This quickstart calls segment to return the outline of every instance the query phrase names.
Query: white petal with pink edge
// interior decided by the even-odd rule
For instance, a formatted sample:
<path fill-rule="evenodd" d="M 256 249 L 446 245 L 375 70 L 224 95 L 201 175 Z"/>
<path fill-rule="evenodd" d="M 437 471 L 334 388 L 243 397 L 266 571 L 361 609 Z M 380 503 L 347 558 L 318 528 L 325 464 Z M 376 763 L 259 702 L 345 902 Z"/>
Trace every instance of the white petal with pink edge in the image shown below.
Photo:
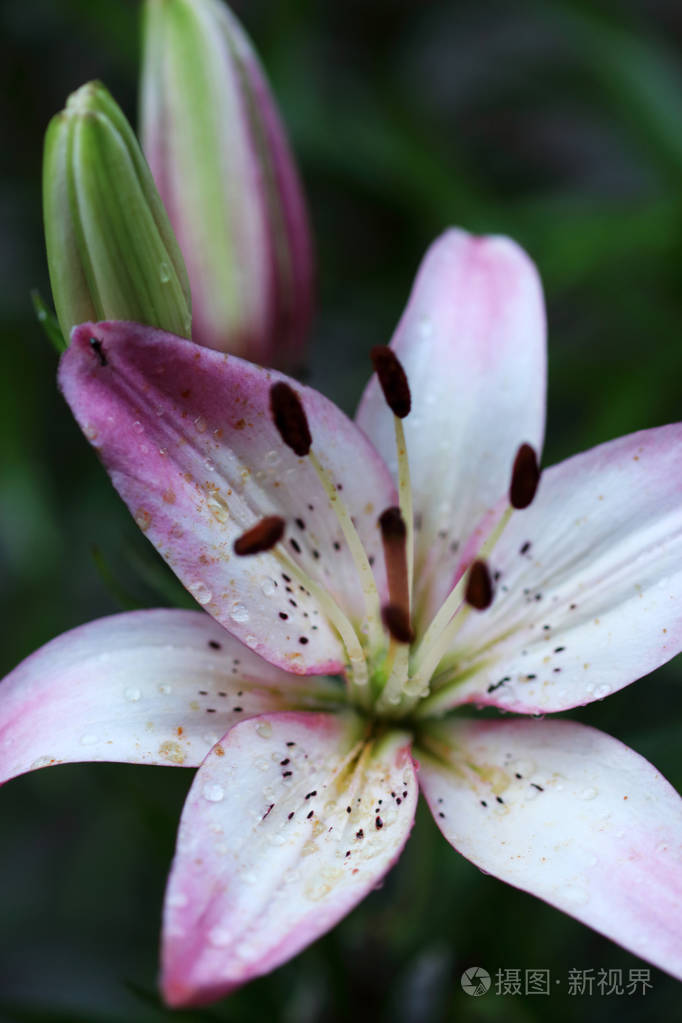
<path fill-rule="evenodd" d="M 569 721 L 463 721 L 435 726 L 420 751 L 420 783 L 438 825 L 449 842 L 479 868 L 550 903 L 675 976 L 682 978 L 682 799 L 650 763 L 617 740 L 594 729 Z"/>
<path fill-rule="evenodd" d="M 259 717 L 234 727 L 200 768 L 186 803 L 180 827 L 178 846 L 167 889 L 164 920 L 163 992 L 170 1005 L 204 1004 L 223 996 L 246 981 L 274 969 L 333 926 L 370 891 L 399 855 L 413 823 L 418 786 L 409 750 L 409 737 L 398 731 L 388 732 L 381 741 L 365 742 L 365 726 L 355 715 L 282 714 Z"/>
<path fill-rule="evenodd" d="M 288 558 L 309 578 L 333 596 L 357 625 L 364 615 L 363 593 L 358 573 L 328 499 L 309 459 L 298 458 L 282 441 L 272 421 L 269 406 L 270 385 L 284 377 L 164 333 L 134 324 L 105 323 L 77 328 L 59 369 L 61 386 L 81 427 L 98 451 L 117 488 L 144 531 L 196 599 L 226 628 L 267 660 L 295 673 L 337 673 L 344 664 L 344 651 L 318 600 L 288 568 Z M 380 589 L 385 587 L 382 550 L 376 521 L 379 513 L 396 499 L 388 469 L 362 433 L 331 403 L 316 392 L 292 381 L 305 406 L 316 451 L 349 509 L 368 554 L 373 556 Z M 288 523 L 283 545 L 269 552 L 241 559 L 233 554 L 234 539 L 266 515 L 282 515 Z"/>
<path fill-rule="evenodd" d="M 605 697 L 667 661 L 682 649 L 682 424 L 635 433 L 600 446 L 551 468 L 543 474 L 535 501 L 527 510 L 516 512 L 489 559 L 497 581 L 493 607 L 479 615 L 471 615 L 455 640 L 447 671 L 441 674 L 442 687 L 425 708 L 431 712 L 464 702 L 491 703 L 508 710 L 527 712 L 558 711 Z"/>
<path fill-rule="evenodd" d="M 324 679 L 302 679 L 272 666 L 240 644 L 205 613 L 179 610 L 151 610 L 120 614 L 88 623 L 56 638 L 33 653 L 0 683 L 0 783 L 28 771 L 61 763 L 91 761 L 116 761 L 147 764 L 197 766 L 230 726 L 248 716 L 284 707 L 323 707 L 342 691 Z"/>
<path fill-rule="evenodd" d="M 523 441 L 540 451 L 544 429 L 546 374 L 545 316 L 541 286 L 533 263 L 515 243 L 502 237 L 477 238 L 458 230 L 449 230 L 432 245 L 423 259 L 410 298 L 391 343 L 406 372 L 412 393 L 412 411 L 404 421 L 414 495 L 417 555 L 415 579 L 418 613 L 431 614 L 442 599 L 457 563 L 457 551 L 485 511 L 508 489 L 513 460 Z M 393 423 L 376 380 L 371 379 L 355 419 L 375 443 L 395 474 L 397 465 Z"/>

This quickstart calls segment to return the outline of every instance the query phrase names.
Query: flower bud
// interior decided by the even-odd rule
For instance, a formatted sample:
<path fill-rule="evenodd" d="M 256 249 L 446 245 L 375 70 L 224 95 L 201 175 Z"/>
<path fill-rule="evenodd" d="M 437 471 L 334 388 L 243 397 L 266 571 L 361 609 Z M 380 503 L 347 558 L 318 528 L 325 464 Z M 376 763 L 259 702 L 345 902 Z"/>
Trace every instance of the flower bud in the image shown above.
<path fill-rule="evenodd" d="M 143 147 L 187 263 L 193 298 L 193 339 L 202 345 L 237 354 L 260 364 L 291 368 L 300 363 L 312 305 L 312 261 L 311 244 L 301 187 L 280 119 L 259 61 L 240 24 L 221 0 L 147 0 L 145 11 L 145 43 L 142 86 L 141 135 Z"/>
<path fill-rule="evenodd" d="M 74 325 L 90 320 L 127 320 L 161 328 L 187 338 L 191 329 L 191 304 L 188 279 L 182 256 L 152 177 L 136 139 L 120 108 L 102 84 L 93 81 L 69 96 L 66 108 L 52 119 L 46 133 L 43 170 L 43 200 L 46 243 L 50 278 L 59 324 L 67 340 Z"/>

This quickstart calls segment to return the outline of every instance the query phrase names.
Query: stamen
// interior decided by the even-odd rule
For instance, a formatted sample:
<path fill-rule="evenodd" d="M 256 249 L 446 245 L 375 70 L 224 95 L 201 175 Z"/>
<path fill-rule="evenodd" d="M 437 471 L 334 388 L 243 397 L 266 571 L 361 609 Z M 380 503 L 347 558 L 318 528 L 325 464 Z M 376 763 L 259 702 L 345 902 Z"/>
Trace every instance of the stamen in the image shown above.
<path fill-rule="evenodd" d="M 402 421 L 411 411 L 411 395 L 407 377 L 400 361 L 391 348 L 387 346 L 375 346 L 369 353 L 387 404 L 394 415 L 394 425 L 398 460 L 399 498 L 400 508 L 407 527 L 407 541 L 406 545 L 408 584 L 408 592 L 411 600 L 413 577 L 414 551 L 413 527 L 413 509 L 406 441 Z"/>
<path fill-rule="evenodd" d="M 275 425 L 284 443 L 300 457 L 305 457 L 309 452 L 312 444 L 312 440 L 306 415 L 300 398 L 296 391 L 284 382 L 278 382 L 270 388 L 270 406 Z"/>
<path fill-rule="evenodd" d="M 407 532 L 406 525 L 399 508 L 392 507 L 385 510 L 379 518 L 385 557 L 390 604 L 396 609 L 400 609 L 407 626 L 407 631 L 411 632 L 409 627 L 410 615 L 410 601 L 406 544 Z M 382 613 L 385 623 L 385 608 Z"/>
<path fill-rule="evenodd" d="M 234 550 L 237 555 L 242 556 L 253 555 L 270 550 L 281 540 L 285 529 L 285 520 L 279 516 L 266 516 L 253 527 L 242 534 L 234 543 Z"/>
<path fill-rule="evenodd" d="M 403 419 L 409 414 L 411 407 L 411 396 L 409 386 L 405 372 L 399 360 L 391 348 L 387 346 L 374 346 L 370 352 L 370 356 L 387 404 L 396 417 Z"/>
<path fill-rule="evenodd" d="M 403 606 L 392 604 L 382 607 L 382 618 L 387 629 L 393 639 L 400 643 L 407 644 L 411 643 L 413 639 L 413 632 L 410 625 L 409 616 Z"/>
<path fill-rule="evenodd" d="M 270 406 L 275 425 L 284 443 L 300 457 L 308 456 L 323 486 L 341 527 L 347 544 L 360 575 L 363 590 L 370 645 L 374 647 L 381 646 L 382 638 L 379 598 L 370 562 L 344 502 L 340 500 L 335 483 L 311 449 L 312 439 L 306 415 L 299 395 L 286 382 L 278 382 L 270 388 Z"/>
<path fill-rule="evenodd" d="M 314 582 L 296 562 L 280 547 L 275 554 L 290 574 L 303 584 L 317 601 L 325 615 L 338 632 L 349 659 L 351 672 L 350 685 L 355 687 L 362 703 L 368 707 L 368 669 L 364 653 L 356 632 L 348 618 L 328 591 Z"/>
<path fill-rule="evenodd" d="M 369 633 L 368 638 L 371 646 L 376 649 L 382 644 L 382 635 L 379 598 L 373 573 L 367 554 L 346 506 L 340 498 L 334 482 L 327 471 L 321 464 L 312 450 L 308 453 L 310 460 L 327 495 L 328 499 L 340 525 L 350 552 L 360 576 L 365 602 L 365 614 Z"/>
<path fill-rule="evenodd" d="M 489 570 L 484 560 L 476 560 L 472 565 L 468 573 L 465 594 L 465 600 L 468 605 L 479 611 L 485 610 L 491 605 L 493 598 L 493 588 Z"/>
<path fill-rule="evenodd" d="M 513 465 L 509 495 L 510 504 L 514 508 L 520 510 L 529 506 L 533 500 L 536 493 L 540 477 L 540 472 L 535 451 L 529 444 L 523 443 L 518 451 Z"/>

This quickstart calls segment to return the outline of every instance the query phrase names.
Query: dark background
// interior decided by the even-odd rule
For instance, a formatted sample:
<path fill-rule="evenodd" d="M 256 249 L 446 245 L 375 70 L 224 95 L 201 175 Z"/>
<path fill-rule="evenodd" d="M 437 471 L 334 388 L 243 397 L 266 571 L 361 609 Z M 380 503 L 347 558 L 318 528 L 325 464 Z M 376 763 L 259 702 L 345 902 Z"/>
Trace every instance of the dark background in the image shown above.
<path fill-rule="evenodd" d="M 510 234 L 526 246 L 540 267 L 550 306 L 550 373 L 547 463 L 616 435 L 682 418 L 682 72 L 682 8 L 677 0 L 458 2 L 243 0 L 234 6 L 263 55 L 298 153 L 309 199 L 319 258 L 319 311 L 311 343 L 312 380 L 351 412 L 368 372 L 367 349 L 390 338 L 424 247 L 448 224 Z M 644 964 L 566 916 L 478 871 L 449 848 L 423 813 L 403 858 L 383 886 L 332 932 L 289 964 L 208 1011 L 174 1015 L 158 1005 L 155 989 L 160 904 L 190 771 L 100 765 L 63 767 L 16 780 L 0 791 L 0 1020 L 55 1023 L 181 1020 L 312 1022 L 353 1019 L 418 1023 L 446 1020 L 670 1020 L 681 1017 L 680 985 L 652 968 L 653 991 L 643 996 L 567 996 L 569 968 L 635 968 Z M 31 314 L 28 291 L 36 285 L 49 297 L 41 230 L 40 175 L 42 136 L 49 118 L 81 82 L 99 76 L 135 121 L 139 4 L 133 0 L 2 0 L 0 10 L 0 103 L 4 128 L 0 159 L 0 605 L 3 627 L 0 667 L 6 670 L 50 637 L 96 616 L 131 606 L 152 606 L 172 599 L 174 587 L 121 504 L 55 388 L 56 358 Z M 682 789 L 682 668 L 676 663 L 574 716 L 620 737 L 653 762 Z M 555 990 L 550 998 L 463 995 L 458 978 L 469 967 L 550 969 Z"/>

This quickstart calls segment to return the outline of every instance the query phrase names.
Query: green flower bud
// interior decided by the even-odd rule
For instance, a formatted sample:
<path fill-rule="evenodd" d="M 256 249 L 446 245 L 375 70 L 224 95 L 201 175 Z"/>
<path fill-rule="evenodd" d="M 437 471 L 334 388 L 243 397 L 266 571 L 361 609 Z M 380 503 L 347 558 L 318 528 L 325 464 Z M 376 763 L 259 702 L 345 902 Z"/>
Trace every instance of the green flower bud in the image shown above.
<path fill-rule="evenodd" d="M 297 171 L 277 108 L 253 46 L 227 6 L 217 0 L 146 0 L 140 138 L 187 263 L 193 297 L 193 339 L 199 344 L 239 355 L 261 364 L 289 368 L 300 365 L 311 316 L 313 292 L 313 256 L 304 199 Z"/>
<path fill-rule="evenodd" d="M 127 320 L 161 328 L 189 339 L 191 328 L 191 301 L 187 274 L 179 246 L 134 133 L 117 104 L 102 84 L 92 81 L 71 95 L 64 110 L 50 121 L 45 141 L 43 176 L 44 221 L 50 280 L 59 323 L 66 339 L 76 324 L 89 320 Z"/>

